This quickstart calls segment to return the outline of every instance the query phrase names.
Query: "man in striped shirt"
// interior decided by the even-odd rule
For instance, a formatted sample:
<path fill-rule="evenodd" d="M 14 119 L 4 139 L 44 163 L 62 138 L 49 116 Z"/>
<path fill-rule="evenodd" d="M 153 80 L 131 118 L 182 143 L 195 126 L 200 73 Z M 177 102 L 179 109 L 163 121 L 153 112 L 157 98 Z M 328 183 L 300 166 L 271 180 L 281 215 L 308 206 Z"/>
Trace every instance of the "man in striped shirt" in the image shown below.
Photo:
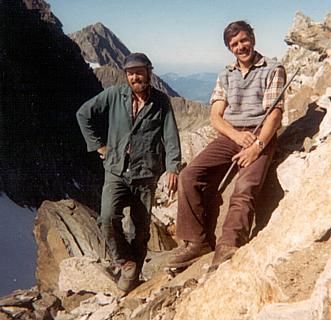
<path fill-rule="evenodd" d="M 262 186 L 276 147 L 276 133 L 281 123 L 284 102 L 282 98 L 268 115 L 257 133 L 253 134 L 254 130 L 264 117 L 265 113 L 271 106 L 276 98 L 281 92 L 286 80 L 286 74 L 283 66 L 276 61 L 263 56 L 254 49 L 255 43 L 255 37 L 252 27 L 244 21 L 237 21 L 227 25 L 223 35 L 225 44 L 235 57 L 237 61 L 232 65 L 227 67 L 219 74 L 216 85 L 211 97 L 211 124 L 219 133 L 218 137 L 205 148 L 180 174 L 178 190 L 177 238 L 183 240 L 184 245 L 175 250 L 168 262 L 168 266 L 177 268 L 186 267 L 190 265 L 204 254 L 215 248 L 211 269 L 216 269 L 219 264 L 232 257 L 237 249 L 248 242 L 254 216 L 256 199 Z M 228 211 L 222 229 L 222 233 L 216 242 L 214 234 L 217 217 L 219 213 L 220 198 L 217 190 L 219 184 L 233 161 L 237 163 L 238 175 L 233 192 L 230 199 Z"/>

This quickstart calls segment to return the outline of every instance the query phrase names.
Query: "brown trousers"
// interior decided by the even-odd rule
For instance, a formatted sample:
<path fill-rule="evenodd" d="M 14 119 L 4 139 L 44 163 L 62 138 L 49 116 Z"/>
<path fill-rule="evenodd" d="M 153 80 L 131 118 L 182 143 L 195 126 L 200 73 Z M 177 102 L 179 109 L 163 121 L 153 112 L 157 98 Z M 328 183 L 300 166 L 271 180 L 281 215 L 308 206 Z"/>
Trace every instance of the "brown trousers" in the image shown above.
<path fill-rule="evenodd" d="M 182 240 L 197 242 L 209 242 L 212 247 L 216 246 L 214 232 L 221 202 L 221 198 L 220 194 L 217 190 L 220 182 L 231 164 L 232 157 L 240 151 L 241 147 L 225 136 L 221 135 L 212 142 L 180 173 L 178 189 L 177 237 Z M 239 173 L 229 204 L 228 212 L 223 226 L 221 239 L 217 239 L 217 244 L 222 243 L 238 247 L 248 242 L 255 212 L 255 204 L 258 194 L 262 187 L 276 147 L 276 137 L 274 137 L 260 155 L 259 158 L 246 168 L 239 168 Z"/>

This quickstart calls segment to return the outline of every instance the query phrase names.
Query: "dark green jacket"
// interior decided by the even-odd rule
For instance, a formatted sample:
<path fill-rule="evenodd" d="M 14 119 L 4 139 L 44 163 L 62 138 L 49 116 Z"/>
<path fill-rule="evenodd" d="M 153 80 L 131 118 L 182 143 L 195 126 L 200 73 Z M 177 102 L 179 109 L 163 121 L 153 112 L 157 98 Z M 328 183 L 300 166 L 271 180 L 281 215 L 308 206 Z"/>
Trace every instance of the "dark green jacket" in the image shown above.
<path fill-rule="evenodd" d="M 87 148 L 88 152 L 95 151 L 106 144 L 107 152 L 104 162 L 104 169 L 118 175 L 123 172 L 125 156 L 130 145 L 130 167 L 132 179 L 150 178 L 155 177 L 157 180 L 161 174 L 166 170 L 168 172 L 179 172 L 181 161 L 181 154 L 178 130 L 169 98 L 162 92 L 152 87 L 150 97 L 145 106 L 140 111 L 133 125 L 132 118 L 132 93 L 131 88 L 127 85 L 110 87 L 82 105 L 77 114 L 77 119 L 83 135 L 87 144 Z M 97 129 L 97 122 L 101 115 L 108 119 L 108 126 L 107 141 L 103 141 Z"/>

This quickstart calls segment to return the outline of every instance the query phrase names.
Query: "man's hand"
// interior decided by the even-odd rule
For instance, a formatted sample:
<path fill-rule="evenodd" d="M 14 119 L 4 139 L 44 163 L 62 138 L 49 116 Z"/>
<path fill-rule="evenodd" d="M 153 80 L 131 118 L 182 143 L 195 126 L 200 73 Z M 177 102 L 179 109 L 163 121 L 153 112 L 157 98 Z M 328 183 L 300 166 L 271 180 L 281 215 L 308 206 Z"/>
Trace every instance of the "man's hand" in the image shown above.
<path fill-rule="evenodd" d="M 252 132 L 248 131 L 237 131 L 236 135 L 233 138 L 234 141 L 240 146 L 246 149 L 252 145 L 256 139 L 256 137 Z"/>
<path fill-rule="evenodd" d="M 241 167 L 247 167 L 255 161 L 259 156 L 261 152 L 261 150 L 259 146 L 257 144 L 253 143 L 247 148 L 242 150 L 232 158 L 232 161 L 235 161 Z"/>
<path fill-rule="evenodd" d="M 177 190 L 178 178 L 178 174 L 172 172 L 168 172 L 167 175 L 167 180 L 168 196 L 170 196 L 173 191 L 174 194 Z"/>
<path fill-rule="evenodd" d="M 98 149 L 97 150 L 98 154 L 99 152 L 99 157 L 103 160 L 105 160 L 106 156 L 107 149 L 106 146 L 104 146 Z"/>

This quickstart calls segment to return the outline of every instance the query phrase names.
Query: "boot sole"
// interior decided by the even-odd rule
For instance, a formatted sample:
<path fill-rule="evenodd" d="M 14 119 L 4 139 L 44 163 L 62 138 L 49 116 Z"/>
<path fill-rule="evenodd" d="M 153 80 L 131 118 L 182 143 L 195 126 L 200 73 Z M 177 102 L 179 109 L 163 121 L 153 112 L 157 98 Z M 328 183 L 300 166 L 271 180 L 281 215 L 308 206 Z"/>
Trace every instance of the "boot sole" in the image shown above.
<path fill-rule="evenodd" d="M 167 264 L 167 267 L 170 268 L 183 268 L 187 267 L 191 265 L 195 262 L 199 260 L 202 256 L 200 256 L 198 257 L 185 262 L 179 263 Z"/>

